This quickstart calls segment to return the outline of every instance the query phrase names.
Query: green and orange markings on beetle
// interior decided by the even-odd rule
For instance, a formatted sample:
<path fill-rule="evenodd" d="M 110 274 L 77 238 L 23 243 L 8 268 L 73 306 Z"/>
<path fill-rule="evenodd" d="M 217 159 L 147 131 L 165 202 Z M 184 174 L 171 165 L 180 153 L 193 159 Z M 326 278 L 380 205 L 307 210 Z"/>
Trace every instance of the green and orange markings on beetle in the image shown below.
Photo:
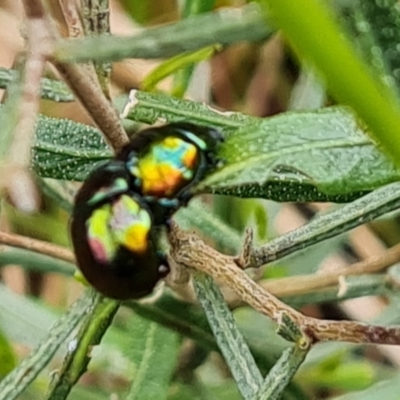
<path fill-rule="evenodd" d="M 182 205 L 186 204 L 193 195 L 193 188 L 208 172 L 218 167 L 220 162 L 215 155 L 215 151 L 224 138 L 217 129 L 181 122 L 143 130 L 135 134 L 128 145 L 117 155 L 117 159 L 125 162 L 127 169 L 132 177 L 132 184 L 141 195 L 145 198 L 153 212 L 157 224 L 164 223 L 167 218 Z"/>
<path fill-rule="evenodd" d="M 123 162 L 112 160 L 95 169 L 82 186 L 76 197 L 71 224 L 71 237 L 78 265 L 84 277 L 93 287 L 106 296 L 121 300 L 139 298 L 151 293 L 158 281 L 169 273 L 169 268 L 165 258 L 157 249 L 157 237 L 153 224 L 152 214 L 146 202 L 136 193 L 132 191 L 129 185 L 130 177 Z"/>

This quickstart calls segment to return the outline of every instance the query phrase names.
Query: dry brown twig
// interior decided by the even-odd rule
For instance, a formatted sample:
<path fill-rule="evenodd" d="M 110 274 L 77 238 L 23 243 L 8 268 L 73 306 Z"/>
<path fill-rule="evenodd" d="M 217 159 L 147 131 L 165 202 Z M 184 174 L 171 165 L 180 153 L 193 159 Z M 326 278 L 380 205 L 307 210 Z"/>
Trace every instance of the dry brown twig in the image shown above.
<path fill-rule="evenodd" d="M 23 4 L 27 18 L 26 40 L 27 44 L 26 61 L 22 73 L 22 82 L 13 139 L 9 149 L 7 158 L 2 166 L 0 174 L 3 178 L 1 184 L 12 201 L 18 208 L 27 212 L 32 212 L 38 208 L 38 195 L 29 170 L 30 160 L 30 155 L 36 120 L 39 108 L 41 79 L 47 57 L 53 50 L 54 39 L 50 34 L 48 23 L 45 17 L 45 10 L 40 0 L 25 0 Z"/>
<path fill-rule="evenodd" d="M 99 85 L 89 78 L 87 73 L 82 66 L 74 64 L 60 63 L 55 60 L 51 61 L 56 67 L 70 87 L 76 96 L 81 102 L 89 113 L 98 127 L 104 134 L 106 139 L 116 153 L 130 141 L 123 128 L 117 112 L 108 101 L 104 95 Z"/>
<path fill-rule="evenodd" d="M 196 234 L 182 231 L 174 224 L 169 236 L 171 243 L 171 258 L 177 268 L 168 278 L 168 285 L 179 292 L 185 297 L 191 298 L 186 267 L 193 268 L 211 275 L 216 281 L 232 289 L 240 299 L 279 323 L 283 315 L 287 315 L 297 323 L 314 340 L 340 340 L 354 342 L 400 344 L 400 327 L 382 327 L 347 321 L 340 322 L 334 321 L 325 321 L 307 317 L 294 310 L 274 297 L 268 290 L 268 285 L 273 289 L 276 296 L 303 293 L 322 288 L 337 282 L 339 276 L 364 274 L 379 271 L 397 262 L 400 254 L 400 245 L 395 246 L 379 256 L 355 264 L 351 267 L 331 273 L 279 279 L 264 283 L 265 288 L 254 281 L 242 269 L 251 265 L 252 243 L 252 234 L 248 230 L 242 252 L 238 257 L 226 256 L 209 247 Z M 0 243 L 6 245 L 25 249 L 47 255 L 68 262 L 75 263 L 75 258 L 73 252 L 63 247 L 42 241 L 15 234 L 0 231 Z M 288 282 L 295 287 L 292 292 L 285 287 Z M 311 285 L 305 284 L 305 280 L 311 280 Z"/>
<path fill-rule="evenodd" d="M 21 248 L 32 251 L 62 260 L 72 263 L 75 263 L 75 257 L 72 251 L 66 248 L 43 241 L 11 233 L 1 232 L 0 230 L 0 243 L 8 246 Z"/>
<path fill-rule="evenodd" d="M 88 71 L 85 66 L 74 64 L 60 63 L 53 58 L 54 43 L 59 39 L 59 34 L 43 6 L 41 0 L 24 0 L 28 20 L 29 36 L 28 46 L 31 53 L 27 61 L 27 70 L 30 71 L 28 67 L 32 64 L 32 74 L 25 77 L 27 95 L 33 101 L 29 102 L 31 108 L 28 115 L 34 116 L 29 120 L 25 117 L 23 122 L 33 135 L 34 124 L 38 109 L 40 81 L 46 60 L 54 64 L 79 100 L 90 114 L 95 123 L 104 134 L 111 147 L 117 152 L 128 142 L 128 138 L 123 128 L 117 112 L 110 103 L 102 91 L 93 68 Z M 82 34 L 82 27 L 76 10 L 70 5 L 64 8 L 66 21 L 70 32 L 76 35 Z M 25 153 L 17 152 L 22 159 L 22 154 L 29 155 L 31 142 L 25 149 Z M 21 134 L 26 135 L 26 130 L 18 129 Z M 27 100 L 23 104 L 27 105 Z M 27 110 L 23 110 L 25 115 Z"/>
<path fill-rule="evenodd" d="M 91 0 L 81 0 L 81 5 L 83 17 L 83 22 L 85 25 L 85 31 L 87 35 L 96 34 L 94 35 L 109 34 L 110 32 L 110 9 L 109 0 L 102 0 L 95 2 Z M 93 63 L 95 72 L 97 76 L 99 84 L 103 92 L 107 99 L 111 100 L 109 87 L 111 76 L 112 64 L 109 62 Z M 69 0 L 62 0 L 67 1 Z"/>
<path fill-rule="evenodd" d="M 117 152 L 129 142 L 129 140 L 123 128 L 118 114 L 109 101 L 108 96 L 108 92 L 104 86 L 102 89 L 92 63 L 88 63 L 81 65 L 75 64 L 61 63 L 54 59 L 50 60 L 58 70 L 92 118 L 95 123 L 103 133 L 110 146 Z M 79 13 L 74 3 L 63 1 L 60 4 L 66 21 L 69 33 L 74 37 L 83 35 L 84 30 L 79 17 Z M 105 78 L 101 77 L 103 84 Z"/>
<path fill-rule="evenodd" d="M 84 31 L 82 23 L 77 7 L 77 1 L 65 0 L 59 0 L 59 5 L 61 10 L 64 17 L 68 32 L 68 36 L 71 38 L 78 38 L 84 36 Z"/>
<path fill-rule="evenodd" d="M 195 234 L 180 230 L 176 224 L 172 224 L 169 236 L 171 247 L 171 256 L 176 263 L 206 273 L 214 278 L 218 283 L 229 286 L 242 300 L 279 324 L 286 317 L 295 322 L 299 328 L 312 342 L 325 341 L 346 341 L 355 343 L 400 344 L 400 327 L 390 327 L 370 325 L 349 321 L 338 321 L 320 320 L 305 316 L 280 301 L 255 282 L 243 271 L 243 267 L 251 265 L 251 258 L 246 258 L 252 255 L 252 231 L 247 231 L 243 252 L 239 257 L 234 257 L 223 255 L 207 245 Z"/>
<path fill-rule="evenodd" d="M 351 265 L 350 267 L 340 268 L 331 272 L 324 272 L 320 274 L 300 275 L 284 278 L 267 280 L 260 283 L 263 288 L 278 297 L 291 296 L 305 294 L 315 290 L 322 289 L 339 284 L 339 280 L 341 277 L 358 275 L 375 273 L 383 270 L 400 261 L 400 243 L 388 249 L 384 253 Z"/>
<path fill-rule="evenodd" d="M 251 255 L 252 237 L 251 231 L 247 232 L 242 254 L 238 257 L 234 257 L 223 255 L 207 245 L 195 234 L 181 230 L 173 223 L 169 236 L 171 244 L 171 256 L 180 268 L 192 268 L 207 273 L 220 283 L 229 286 L 243 301 L 280 324 L 282 319 L 286 317 L 295 322 L 299 328 L 312 342 L 325 341 L 345 341 L 357 343 L 392 344 L 400 344 L 400 326 L 389 327 L 370 325 L 349 321 L 338 321 L 320 320 L 305 316 L 280 301 L 251 279 L 243 270 L 243 266 L 249 265 L 249 255 Z M 0 232 L 0 243 L 7 245 L 26 249 L 74 263 L 75 259 L 73 253 L 68 249 L 41 241 L 18 235 Z M 395 249 L 390 249 L 390 256 L 376 258 L 367 267 L 367 262 L 359 263 L 356 270 L 360 273 L 376 271 L 378 263 L 380 267 L 389 264 L 389 260 L 396 261 L 392 258 L 399 250 L 397 245 Z M 376 262 L 380 258 L 381 262 Z"/>

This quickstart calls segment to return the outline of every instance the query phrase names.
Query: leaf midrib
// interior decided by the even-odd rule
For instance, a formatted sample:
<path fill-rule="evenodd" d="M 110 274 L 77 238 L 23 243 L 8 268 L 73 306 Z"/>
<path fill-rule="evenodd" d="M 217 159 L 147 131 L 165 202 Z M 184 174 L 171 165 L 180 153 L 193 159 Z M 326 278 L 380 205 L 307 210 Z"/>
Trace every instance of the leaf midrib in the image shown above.
<path fill-rule="evenodd" d="M 98 159 L 103 159 L 107 158 L 112 157 L 112 153 L 107 151 L 107 149 L 99 150 L 94 149 L 90 150 L 77 150 L 76 147 L 52 144 L 44 142 L 38 142 L 35 146 L 35 151 L 45 151 L 50 153 L 72 157 L 76 158 L 97 160 Z"/>
<path fill-rule="evenodd" d="M 301 153 L 307 150 L 315 150 L 322 149 L 326 150 L 336 148 L 340 148 L 351 147 L 356 145 L 360 146 L 373 145 L 369 139 L 365 137 L 357 137 L 350 140 L 348 138 L 320 141 L 316 141 L 311 144 L 308 143 L 301 145 L 292 146 L 269 152 L 263 153 L 258 153 L 242 160 L 231 164 L 218 171 L 206 179 L 207 184 L 211 184 L 217 181 L 220 175 L 231 176 L 241 170 L 250 168 L 249 165 L 255 163 L 260 164 L 264 163 L 267 164 L 269 160 L 291 154 Z"/>

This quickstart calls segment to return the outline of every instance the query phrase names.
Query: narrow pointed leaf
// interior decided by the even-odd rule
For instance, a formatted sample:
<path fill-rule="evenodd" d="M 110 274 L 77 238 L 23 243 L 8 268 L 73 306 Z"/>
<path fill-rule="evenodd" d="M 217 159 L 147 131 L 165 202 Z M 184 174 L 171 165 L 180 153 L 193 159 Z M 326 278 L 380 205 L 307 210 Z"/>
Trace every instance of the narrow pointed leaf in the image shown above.
<path fill-rule="evenodd" d="M 219 150 L 218 157 L 224 161 L 224 166 L 199 184 L 198 192 L 209 192 L 246 197 L 260 197 L 280 201 L 325 201 L 348 202 L 387 183 L 399 180 L 400 171 L 389 158 L 379 151 L 363 131 L 349 111 L 343 108 L 326 108 L 318 111 L 287 113 L 275 117 L 258 120 L 252 117 L 250 124 L 241 123 L 239 117 L 235 122 L 238 128 L 232 131 L 232 125 L 227 122 L 229 134 Z M 84 180 L 94 164 L 113 156 L 99 132 L 94 128 L 67 120 L 41 117 L 38 126 L 33 158 L 34 167 L 40 176 L 69 180 Z M 227 117 L 220 115 L 219 126 L 223 129 L 222 123 Z"/>
<path fill-rule="evenodd" d="M 222 147 L 219 156 L 225 163 L 224 167 L 210 176 L 200 185 L 199 190 L 207 188 L 216 193 L 246 197 L 276 198 L 276 191 L 283 201 L 301 201 L 320 200 L 349 201 L 362 192 L 369 191 L 400 178 L 400 171 L 388 157 L 381 153 L 363 131 L 350 112 L 345 109 L 333 107 L 311 112 L 286 113 L 242 127 L 229 136 Z"/>
<path fill-rule="evenodd" d="M 134 365 L 134 371 L 133 380 L 128 394 L 125 400 L 141 399 L 145 400 L 156 399 L 166 399 L 170 379 L 171 379 L 177 360 L 179 345 L 178 335 L 156 323 L 135 315 L 131 324 L 132 345 L 129 357 Z"/>
<path fill-rule="evenodd" d="M 33 152 L 33 165 L 36 171 L 40 176 L 58 179 L 83 181 L 96 163 L 112 156 L 112 152 L 107 146 L 103 138 L 97 129 L 92 127 L 65 119 L 58 119 L 45 117 L 41 117 L 38 123 L 35 146 Z"/>

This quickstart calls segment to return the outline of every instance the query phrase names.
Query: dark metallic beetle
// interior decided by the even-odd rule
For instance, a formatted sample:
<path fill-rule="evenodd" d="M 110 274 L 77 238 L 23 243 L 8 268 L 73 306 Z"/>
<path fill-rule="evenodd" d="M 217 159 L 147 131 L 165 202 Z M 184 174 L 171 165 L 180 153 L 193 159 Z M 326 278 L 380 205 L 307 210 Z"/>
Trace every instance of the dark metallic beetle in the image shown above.
<path fill-rule="evenodd" d="M 153 224 L 153 218 L 147 203 L 130 187 L 131 177 L 124 164 L 120 161 L 112 160 L 94 170 L 83 184 L 76 197 L 71 224 L 71 237 L 78 265 L 82 273 L 89 283 L 104 295 L 120 300 L 138 298 L 149 294 L 160 279 L 168 274 L 169 268 L 164 257 L 157 251 L 157 238 Z"/>
<path fill-rule="evenodd" d="M 132 178 L 132 185 L 135 189 L 148 203 L 153 213 L 156 224 L 164 224 L 173 212 L 189 201 L 193 194 L 192 189 L 209 171 L 217 167 L 219 161 L 215 156 L 215 150 L 223 139 L 220 132 L 212 128 L 200 126 L 188 123 L 174 123 L 163 126 L 146 129 L 135 134 L 128 145 L 117 155 L 117 159 L 123 161 Z"/>

